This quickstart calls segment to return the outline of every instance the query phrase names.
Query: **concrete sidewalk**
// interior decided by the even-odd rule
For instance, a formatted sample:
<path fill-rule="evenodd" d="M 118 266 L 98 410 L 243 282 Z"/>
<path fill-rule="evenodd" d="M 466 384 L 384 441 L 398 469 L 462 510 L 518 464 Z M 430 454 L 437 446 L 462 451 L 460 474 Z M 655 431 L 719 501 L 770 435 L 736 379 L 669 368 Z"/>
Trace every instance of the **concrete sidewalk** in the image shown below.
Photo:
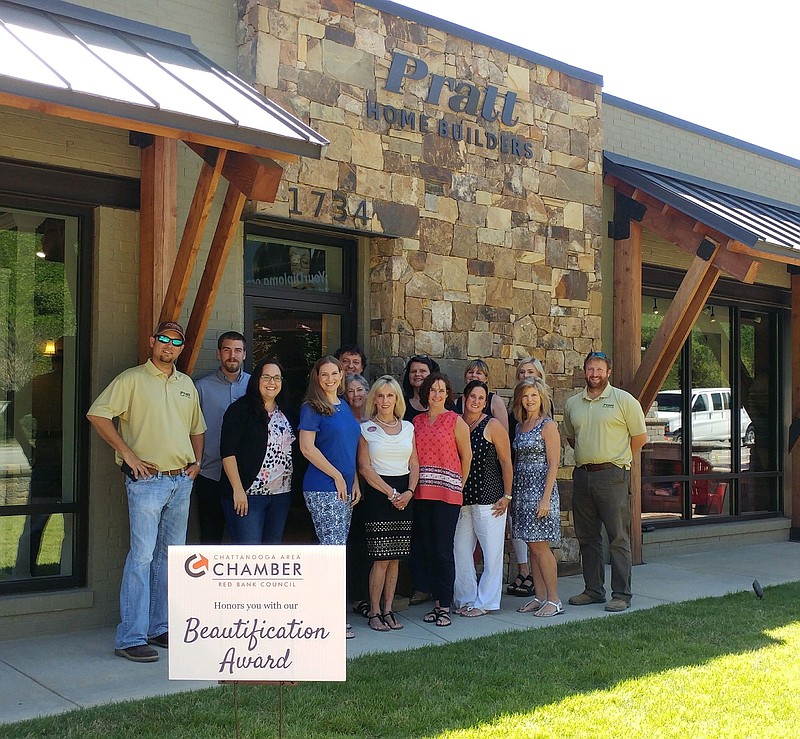
<path fill-rule="evenodd" d="M 114 627 L 75 632 L 68 635 L 0 642 L 0 724 L 107 703 L 172 693 L 213 686 L 214 682 L 169 681 L 167 652 L 157 663 L 136 664 L 113 655 Z M 648 563 L 634 568 L 632 610 L 641 610 L 660 605 L 751 589 L 754 578 L 764 586 L 800 580 L 800 543 L 782 542 L 651 557 Z M 592 618 L 617 616 L 604 612 L 602 604 L 572 608 L 566 599 L 584 589 L 580 575 L 559 579 L 560 595 L 567 613 L 549 620 L 515 612 L 526 600 L 505 596 L 500 611 L 474 619 L 455 617 L 450 628 L 438 628 L 420 621 L 429 604 L 412 607 L 399 616 L 406 627 L 400 631 L 376 632 L 369 629 L 365 618 L 355 615 L 349 616 L 357 637 L 347 643 L 348 658 L 366 653 L 397 651 L 473 638 L 504 631 L 529 629 Z"/>

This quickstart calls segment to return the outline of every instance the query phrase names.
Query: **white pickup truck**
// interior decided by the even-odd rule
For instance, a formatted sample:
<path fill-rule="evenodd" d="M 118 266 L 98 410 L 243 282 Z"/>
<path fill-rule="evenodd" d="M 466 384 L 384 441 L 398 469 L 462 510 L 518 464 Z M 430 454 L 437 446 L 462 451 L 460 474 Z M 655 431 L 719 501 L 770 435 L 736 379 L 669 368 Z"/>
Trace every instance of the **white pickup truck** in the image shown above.
<path fill-rule="evenodd" d="M 729 441 L 731 437 L 731 388 L 697 388 L 692 391 L 691 406 L 692 428 L 692 441 L 707 441 L 712 440 Z M 680 441 L 682 433 L 681 404 L 681 390 L 663 390 L 657 394 L 657 417 L 664 422 L 664 435 L 671 440 Z M 745 408 L 740 408 L 740 427 L 743 445 L 751 445 L 756 441 L 752 422 Z"/>

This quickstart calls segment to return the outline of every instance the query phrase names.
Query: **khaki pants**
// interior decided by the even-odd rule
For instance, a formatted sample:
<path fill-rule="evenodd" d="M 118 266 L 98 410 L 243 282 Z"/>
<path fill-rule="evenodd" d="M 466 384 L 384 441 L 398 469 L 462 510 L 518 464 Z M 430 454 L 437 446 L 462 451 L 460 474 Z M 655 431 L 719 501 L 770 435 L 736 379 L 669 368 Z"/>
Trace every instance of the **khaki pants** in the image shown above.
<path fill-rule="evenodd" d="M 575 467 L 573 474 L 573 492 L 572 501 L 575 530 L 579 541 L 586 593 L 598 598 L 605 598 L 603 546 L 601 525 L 606 527 L 610 548 L 612 597 L 631 602 L 631 570 L 632 566 L 631 543 L 630 472 L 622 468 L 613 467 L 608 469 L 592 472 Z"/>

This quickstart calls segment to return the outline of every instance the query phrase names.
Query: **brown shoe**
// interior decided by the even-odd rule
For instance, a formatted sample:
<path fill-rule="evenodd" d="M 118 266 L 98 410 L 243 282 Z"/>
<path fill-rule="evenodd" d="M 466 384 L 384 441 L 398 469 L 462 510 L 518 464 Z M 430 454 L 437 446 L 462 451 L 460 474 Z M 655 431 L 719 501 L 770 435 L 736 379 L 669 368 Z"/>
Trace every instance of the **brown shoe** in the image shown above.
<path fill-rule="evenodd" d="M 620 598 L 612 598 L 612 600 L 607 603 L 604 610 L 611 612 L 620 612 L 625 610 L 630 607 L 630 602 L 624 600 Z"/>
<path fill-rule="evenodd" d="M 116 656 L 122 657 L 134 662 L 153 662 L 158 661 L 159 657 L 158 652 L 145 644 L 141 644 L 123 649 L 115 649 L 114 652 Z"/>
<path fill-rule="evenodd" d="M 606 603 L 606 598 L 599 598 L 586 592 L 568 598 L 568 604 L 576 606 L 580 606 L 598 603 Z"/>
<path fill-rule="evenodd" d="M 164 633 L 158 636 L 152 637 L 148 637 L 147 642 L 150 645 L 160 647 L 166 649 L 169 647 L 168 640 L 169 642 L 168 632 L 164 632 Z"/>

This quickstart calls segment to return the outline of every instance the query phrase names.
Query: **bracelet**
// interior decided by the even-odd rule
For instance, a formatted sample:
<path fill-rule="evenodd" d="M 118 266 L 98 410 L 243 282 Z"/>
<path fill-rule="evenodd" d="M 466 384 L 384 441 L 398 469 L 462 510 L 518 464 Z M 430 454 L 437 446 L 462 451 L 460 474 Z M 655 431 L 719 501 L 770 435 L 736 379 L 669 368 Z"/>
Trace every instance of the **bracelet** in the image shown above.
<path fill-rule="evenodd" d="M 413 490 L 409 489 L 408 488 L 405 492 L 411 493 L 411 494 L 413 498 Z"/>

